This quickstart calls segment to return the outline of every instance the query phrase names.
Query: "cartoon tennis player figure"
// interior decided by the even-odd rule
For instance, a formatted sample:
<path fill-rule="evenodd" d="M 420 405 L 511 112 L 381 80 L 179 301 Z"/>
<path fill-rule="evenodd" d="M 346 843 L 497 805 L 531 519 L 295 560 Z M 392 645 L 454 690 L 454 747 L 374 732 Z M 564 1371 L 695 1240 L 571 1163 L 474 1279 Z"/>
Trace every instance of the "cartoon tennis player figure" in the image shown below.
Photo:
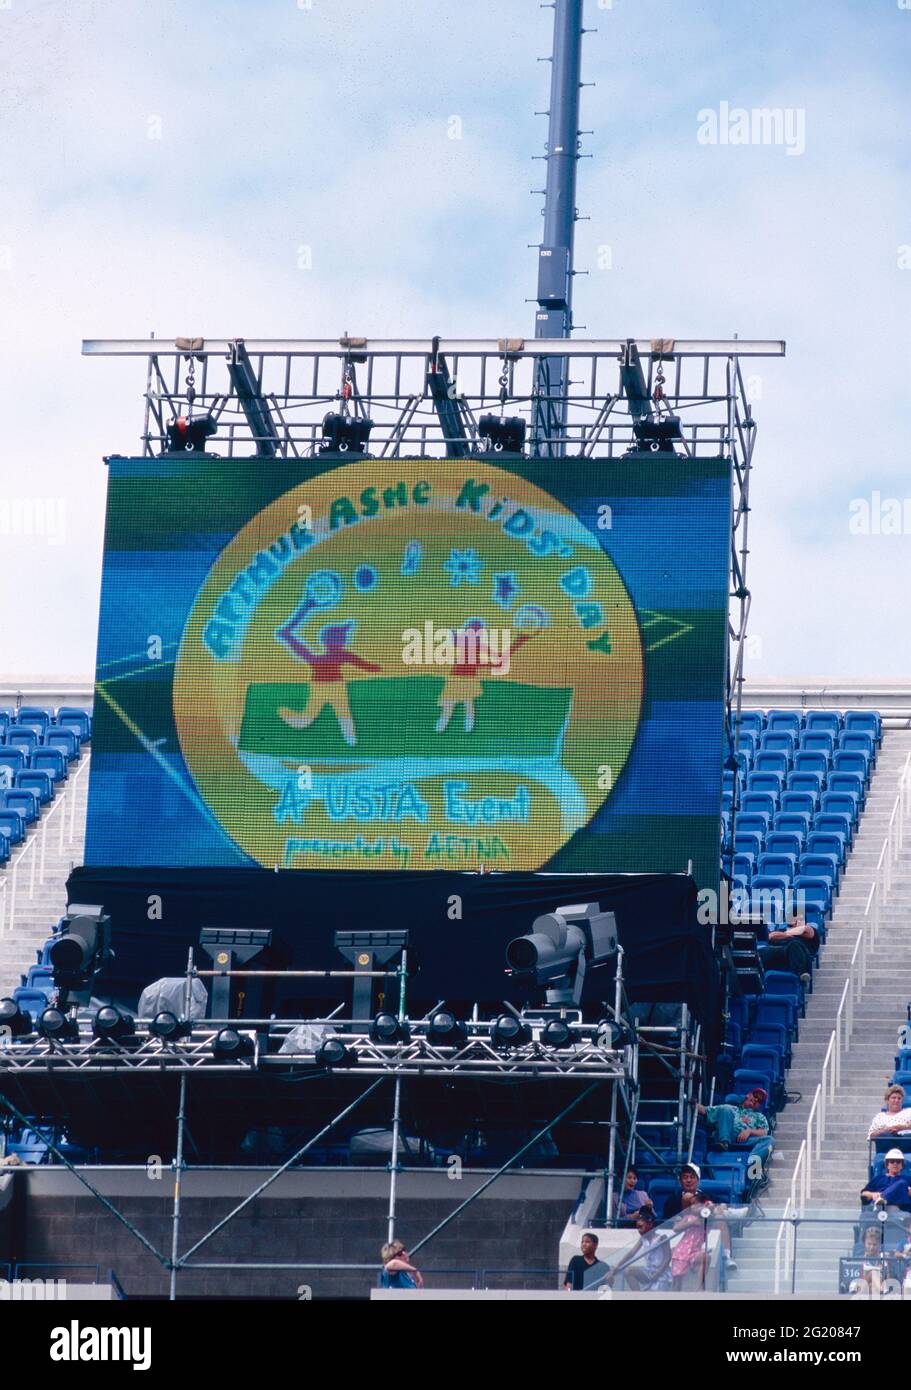
<path fill-rule="evenodd" d="M 349 649 L 348 644 L 354 635 L 356 623 L 352 621 L 324 625 L 319 634 L 323 652 L 314 652 L 294 634 L 303 616 L 312 609 L 305 602 L 276 634 L 295 656 L 309 665 L 312 678 L 306 708 L 302 713 L 285 708 L 278 709 L 279 717 L 292 728 L 301 729 L 309 727 L 317 718 L 326 705 L 330 705 L 336 715 L 342 735 L 349 746 L 354 746 L 357 741 L 355 726 L 350 709 L 343 669 L 346 665 L 372 673 L 380 672 L 381 666 L 365 660 Z"/>
<path fill-rule="evenodd" d="M 456 635 L 456 659 L 438 700 L 441 710 L 435 729 L 437 733 L 445 732 L 457 704 L 464 706 L 464 732 L 469 733 L 473 731 L 475 720 L 475 700 L 483 694 L 480 673 L 500 676 L 505 662 L 538 632 L 534 631 L 523 632 L 510 645 L 509 651 L 491 659 L 489 648 L 486 655 L 482 656 L 479 649 L 481 644 L 476 639 L 472 642 L 466 641 L 467 632 L 481 632 L 486 625 L 480 618 L 472 618 Z"/>

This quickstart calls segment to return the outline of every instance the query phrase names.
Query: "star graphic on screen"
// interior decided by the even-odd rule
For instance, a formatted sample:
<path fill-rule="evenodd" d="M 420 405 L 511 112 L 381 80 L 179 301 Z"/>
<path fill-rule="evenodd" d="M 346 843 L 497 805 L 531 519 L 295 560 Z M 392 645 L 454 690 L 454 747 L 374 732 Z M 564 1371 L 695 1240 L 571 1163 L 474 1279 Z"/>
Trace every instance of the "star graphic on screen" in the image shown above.
<path fill-rule="evenodd" d="M 464 581 L 475 585 L 479 583 L 483 563 L 479 558 L 477 552 L 472 548 L 462 551 L 453 548 L 450 553 L 450 557 L 443 565 L 444 570 L 450 575 L 452 587 L 458 587 Z"/>
<path fill-rule="evenodd" d="M 493 600 L 505 609 L 510 608 L 515 598 L 522 591 L 514 573 L 510 572 L 494 574 Z"/>

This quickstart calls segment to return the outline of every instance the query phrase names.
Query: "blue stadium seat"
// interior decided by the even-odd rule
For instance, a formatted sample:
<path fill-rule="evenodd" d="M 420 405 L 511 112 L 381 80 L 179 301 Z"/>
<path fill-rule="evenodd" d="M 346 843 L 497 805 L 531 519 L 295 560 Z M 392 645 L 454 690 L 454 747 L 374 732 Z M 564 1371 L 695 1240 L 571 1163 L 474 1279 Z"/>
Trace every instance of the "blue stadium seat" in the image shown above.
<path fill-rule="evenodd" d="M 749 854 L 735 853 L 732 862 L 732 876 L 748 889 L 753 876 L 755 864 L 753 856 Z"/>
<path fill-rule="evenodd" d="M 844 731 L 869 733 L 873 739 L 875 744 L 880 745 L 882 741 L 882 717 L 878 711 L 855 710 L 847 710 L 844 716 Z"/>
<path fill-rule="evenodd" d="M 13 776 L 28 765 L 28 756 L 22 749 L 9 747 L 5 745 L 0 745 L 0 767 L 7 767 Z"/>
<path fill-rule="evenodd" d="M 782 995 L 793 1000 L 799 1015 L 804 1013 L 804 989 L 799 977 L 790 972 L 774 970 L 767 970 L 764 975 L 762 1000 L 777 995 Z"/>
<path fill-rule="evenodd" d="M 796 1035 L 798 1028 L 798 999 L 790 994 L 771 994 L 765 991 L 758 999 L 754 1021 L 754 1027 L 770 1024 L 777 1024 L 785 1028 L 789 1036 Z"/>
<path fill-rule="evenodd" d="M 796 736 L 793 730 L 787 729 L 779 729 L 777 730 L 767 730 L 760 739 L 759 752 L 766 752 L 783 754 L 790 761 L 796 747 Z"/>
<path fill-rule="evenodd" d="M 45 735 L 44 747 L 55 748 L 61 750 L 68 761 L 73 761 L 79 756 L 80 742 L 76 734 L 71 729 L 51 728 Z"/>
<path fill-rule="evenodd" d="M 808 729 L 801 735 L 799 751 L 808 752 L 819 752 L 825 755 L 829 762 L 835 750 L 835 736 L 830 730 Z"/>
<path fill-rule="evenodd" d="M 785 755 L 777 752 L 759 752 L 755 759 L 752 775 L 749 781 L 750 789 L 753 789 L 757 776 L 763 774 L 774 775 L 777 779 L 778 789 L 781 790 L 788 774 L 789 762 Z"/>
<path fill-rule="evenodd" d="M 733 809 L 733 793 L 726 789 L 722 791 L 721 805 L 723 813 L 730 813 Z"/>
<path fill-rule="evenodd" d="M 750 776 L 748 788 L 749 792 L 766 792 L 772 796 L 777 804 L 783 789 L 783 773 L 778 770 L 759 769 L 758 766 Z M 759 762 L 764 755 L 760 755 Z"/>
<path fill-rule="evenodd" d="M 829 769 L 829 758 L 826 754 L 816 751 L 807 751 L 797 750 L 794 761 L 794 772 L 818 772 L 824 779 Z"/>
<path fill-rule="evenodd" d="M 827 786 L 828 792 L 837 792 L 852 795 L 858 803 L 859 809 L 863 809 L 865 802 L 865 791 L 863 779 L 859 774 L 846 772 L 832 771 L 829 775 Z"/>
<path fill-rule="evenodd" d="M 33 728 L 22 728 L 15 726 L 11 726 L 6 735 L 6 747 L 20 749 L 30 754 L 39 744 L 40 736 Z"/>
<path fill-rule="evenodd" d="M 815 905 L 822 911 L 825 919 L 831 918 L 832 896 L 832 886 L 828 878 L 808 875 L 800 872 L 794 881 L 795 892 L 801 894 L 808 905 Z"/>
<path fill-rule="evenodd" d="M 84 742 L 90 739 L 92 722 L 91 716 L 88 711 L 78 707 L 61 706 L 57 711 L 56 722 L 58 727 L 71 728 L 79 735 L 80 739 Z"/>
<path fill-rule="evenodd" d="M 680 1180 L 676 1177 L 655 1177 L 650 1181 L 649 1193 L 655 1213 L 660 1222 L 663 1218 L 664 1206 L 668 1197 L 680 1191 Z"/>
<path fill-rule="evenodd" d="M 760 875 L 784 878 L 789 884 L 795 875 L 798 860 L 794 854 L 785 854 L 767 851 L 760 855 L 757 864 L 757 868 Z"/>
<path fill-rule="evenodd" d="M 801 876 L 816 878 L 826 878 L 832 886 L 833 893 L 839 891 L 839 880 L 840 874 L 839 857 L 834 853 L 822 853 L 807 850 L 800 857 L 800 870 Z"/>
<path fill-rule="evenodd" d="M 732 1204 L 736 1202 L 736 1193 L 741 1190 L 736 1169 L 730 1168 L 726 1171 L 721 1169 L 718 1175 L 711 1179 L 703 1179 L 699 1185 L 699 1190 L 707 1198 L 714 1202 Z"/>
<path fill-rule="evenodd" d="M 15 721 L 16 726 L 30 728 L 40 733 L 44 732 L 51 721 L 52 715 L 48 710 L 40 707 L 22 706 L 17 713 Z"/>
<path fill-rule="evenodd" d="M 804 727 L 809 730 L 828 730 L 837 736 L 841 729 L 842 724 L 841 717 L 837 712 L 827 711 L 810 711 L 806 715 Z"/>
<path fill-rule="evenodd" d="M 55 782 L 68 779 L 66 758 L 60 750 L 52 748 L 39 748 L 32 754 L 31 767 L 36 770 L 47 771 Z"/>
<path fill-rule="evenodd" d="M 737 831 L 737 838 L 741 835 L 758 835 L 765 840 L 765 835 L 769 827 L 769 823 L 772 819 L 768 812 L 758 812 L 758 810 L 741 811 L 736 821 Z"/>
<path fill-rule="evenodd" d="M 719 1178 L 724 1170 L 725 1177 L 730 1172 L 733 1185 L 733 1204 L 740 1204 L 748 1185 L 747 1175 L 751 1157 L 750 1149 L 745 1146 L 744 1151 L 734 1150 L 719 1151 L 709 1150 L 705 1159 L 705 1165 L 711 1169 L 713 1179 Z"/>
<path fill-rule="evenodd" d="M 0 791 L 0 808 L 18 811 L 22 814 L 27 826 L 37 822 L 40 814 L 40 806 L 36 793 L 30 790 L 13 788 Z"/>
<path fill-rule="evenodd" d="M 23 815 L 17 810 L 4 809 L 0 811 L 0 831 L 4 832 L 11 845 L 15 846 L 24 840 L 26 833 L 26 824 Z"/>
<path fill-rule="evenodd" d="M 757 895 L 762 892 L 773 893 L 780 898 L 783 907 L 792 883 L 791 878 L 785 874 L 763 874 L 755 875 L 752 884 L 754 906 L 757 900 Z"/>
<path fill-rule="evenodd" d="M 811 818 L 809 813 L 805 811 L 782 810 L 773 819 L 774 832 L 790 833 L 800 837 L 802 848 L 810 829 L 811 823 Z"/>
<path fill-rule="evenodd" d="M 47 772 L 24 769 L 15 773 L 14 786 L 23 790 L 29 790 L 35 793 L 41 805 L 49 804 L 54 798 L 55 793 L 53 780 Z"/>
<path fill-rule="evenodd" d="M 739 718 L 739 730 L 752 732 L 758 738 L 761 734 L 765 725 L 765 719 L 762 711 L 756 710 L 741 710 Z"/>
<path fill-rule="evenodd" d="M 12 993 L 12 997 L 22 1011 L 27 1012 L 31 1015 L 33 1022 L 48 1004 L 50 992 L 40 988 L 30 988 L 26 986 L 17 986 Z"/>
<path fill-rule="evenodd" d="M 755 739 L 751 733 L 743 733 L 738 736 L 737 747 L 738 761 L 747 772 L 752 768 L 753 760 L 755 753 Z"/>
<path fill-rule="evenodd" d="M 800 712 L 792 710 L 769 710 L 766 727 L 770 730 L 790 730 L 796 737 L 800 733 L 802 725 L 802 718 Z"/>
<path fill-rule="evenodd" d="M 0 866 L 4 865 L 9 861 L 11 854 L 11 845 L 8 835 L 2 830 L 0 830 Z"/>
<path fill-rule="evenodd" d="M 839 751 L 847 752 L 866 753 L 871 765 L 875 765 L 876 757 L 876 746 L 872 735 L 865 731 L 845 730 L 840 736 L 838 742 Z"/>
<path fill-rule="evenodd" d="M 839 867 L 843 867 L 846 861 L 847 847 L 847 838 L 844 834 L 830 831 L 814 830 L 809 836 L 807 841 L 806 852 L 812 855 L 834 856 Z"/>
<path fill-rule="evenodd" d="M 870 760 L 865 753 L 840 749 L 835 752 L 833 763 L 833 770 L 837 772 L 851 772 L 861 777 L 864 787 L 869 783 L 870 771 Z"/>
<path fill-rule="evenodd" d="M 784 1069 L 790 1065 L 791 1057 L 790 1033 L 781 1023 L 757 1021 L 754 1025 L 746 1045 L 772 1049 L 783 1058 Z M 742 1055 L 742 1065 L 749 1065 L 753 1063 L 753 1056 Z"/>
<path fill-rule="evenodd" d="M 780 808 L 781 812 L 798 812 L 806 815 L 809 820 L 816 810 L 816 802 L 813 796 L 805 792 L 795 792 L 787 791 L 782 794 Z"/>
<path fill-rule="evenodd" d="M 833 834 L 839 836 L 845 841 L 846 849 L 850 850 L 853 842 L 854 828 L 848 814 L 841 812 L 830 812 L 820 811 L 816 815 L 812 829 L 814 833 Z"/>
<path fill-rule="evenodd" d="M 767 1071 L 760 1071 L 749 1067 L 741 1066 L 735 1070 L 733 1077 L 734 1093 L 739 1100 L 757 1086 L 761 1086 L 770 1095 L 770 1104 L 775 1091 L 775 1084 L 774 1077 Z"/>
<path fill-rule="evenodd" d="M 793 831 L 772 830 L 767 834 L 765 842 L 765 852 L 769 854 L 785 854 L 797 860 L 805 847 L 806 836 Z"/>
<path fill-rule="evenodd" d="M 856 804 L 850 794 L 841 792 L 837 793 L 825 792 L 821 799 L 820 814 L 830 815 L 834 814 L 844 817 L 850 827 L 856 823 L 852 814 L 856 809 Z"/>
<path fill-rule="evenodd" d="M 766 815 L 770 821 L 777 808 L 777 798 L 767 792 L 748 792 L 744 794 L 741 804 L 741 811 L 748 814 L 757 813 Z"/>

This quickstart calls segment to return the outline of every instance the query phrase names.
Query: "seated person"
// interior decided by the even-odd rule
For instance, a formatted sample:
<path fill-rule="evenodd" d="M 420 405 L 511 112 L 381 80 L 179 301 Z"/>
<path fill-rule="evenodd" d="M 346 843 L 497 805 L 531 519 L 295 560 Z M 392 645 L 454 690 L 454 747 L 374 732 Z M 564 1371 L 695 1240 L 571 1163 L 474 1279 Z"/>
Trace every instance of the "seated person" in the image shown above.
<path fill-rule="evenodd" d="M 887 1207 L 893 1207 L 903 1212 L 911 1212 L 911 1189 L 907 1177 L 903 1176 L 904 1154 L 899 1149 L 892 1149 L 885 1155 L 885 1171 L 870 1180 L 860 1194 L 862 1204 L 883 1204 Z"/>
<path fill-rule="evenodd" d="M 635 1216 L 640 1207 L 650 1203 L 648 1193 L 640 1187 L 637 1170 L 631 1164 L 627 1171 L 623 1191 L 617 1204 L 617 1216 L 620 1223 L 630 1225 L 634 1224 Z"/>
<path fill-rule="evenodd" d="M 695 1198 L 702 1205 L 714 1205 L 698 1190 L 701 1179 L 701 1170 L 699 1166 L 691 1162 L 683 1165 L 679 1174 L 680 1190 L 666 1198 L 663 1211 L 665 1221 L 677 1216 L 692 1204 L 689 1198 Z M 746 1214 L 746 1209 L 729 1208 L 723 1204 L 717 1204 L 716 1210 L 721 1243 L 725 1254 L 728 1270 L 736 1270 L 737 1266 L 731 1254 L 731 1241 L 730 1232 L 724 1216 L 730 1215 L 738 1219 Z"/>
<path fill-rule="evenodd" d="M 899 1134 L 911 1132 L 911 1107 L 905 1107 L 904 1090 L 901 1085 L 893 1084 L 886 1089 L 884 1100 L 886 1109 L 873 1117 L 868 1134 L 868 1141 L 881 1136 Z"/>
<path fill-rule="evenodd" d="M 739 1105 L 721 1105 L 706 1107 L 695 1101 L 697 1112 L 706 1117 L 715 1132 L 714 1143 L 719 1150 L 728 1150 L 732 1143 L 738 1145 L 749 1144 L 753 1152 L 759 1153 L 764 1167 L 773 1148 L 768 1118 L 762 1113 L 762 1107 L 768 1102 L 768 1096 L 763 1087 L 754 1087 Z"/>
<path fill-rule="evenodd" d="M 612 1285 L 616 1275 L 622 1271 L 630 1288 L 639 1291 L 670 1291 L 673 1286 L 670 1240 L 667 1233 L 659 1230 L 653 1207 L 645 1204 L 636 1213 L 635 1223 L 639 1239 L 630 1254 L 617 1265 L 608 1277 L 607 1282 Z"/>
<path fill-rule="evenodd" d="M 883 1281 L 888 1275 L 888 1269 L 882 1243 L 882 1234 L 879 1228 L 880 1223 L 876 1222 L 866 1227 L 863 1233 L 861 1254 L 862 1260 L 861 1270 L 856 1283 L 866 1284 L 871 1294 L 876 1295 L 880 1293 Z"/>
<path fill-rule="evenodd" d="M 769 945 L 762 948 L 760 955 L 764 969 L 788 971 L 800 977 L 805 986 L 810 985 L 812 961 L 819 949 L 820 939 L 816 929 L 807 923 L 804 917 L 795 915 L 790 927 L 770 927 L 768 934 Z"/>

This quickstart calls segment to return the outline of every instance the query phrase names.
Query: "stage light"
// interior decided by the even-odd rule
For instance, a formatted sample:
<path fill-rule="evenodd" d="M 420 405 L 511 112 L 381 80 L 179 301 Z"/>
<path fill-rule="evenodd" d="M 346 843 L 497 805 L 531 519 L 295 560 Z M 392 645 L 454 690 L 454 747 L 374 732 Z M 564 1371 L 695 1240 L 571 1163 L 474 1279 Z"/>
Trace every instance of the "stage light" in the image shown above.
<path fill-rule="evenodd" d="M 369 1037 L 374 1043 L 391 1044 L 397 1042 L 408 1042 L 410 1038 L 410 1028 L 407 1020 L 401 1020 L 393 1013 L 386 1011 L 380 1011 L 375 1016 L 370 1026 Z"/>
<path fill-rule="evenodd" d="M 175 1041 L 190 1034 L 192 1030 L 192 1024 L 185 1020 L 180 1020 L 171 1010 L 161 1010 L 153 1017 L 148 1026 L 151 1034 L 165 1041 Z"/>
<path fill-rule="evenodd" d="M 319 446 L 321 453 L 342 453 L 365 454 L 374 422 L 364 416 L 346 415 L 331 411 L 324 418 L 322 425 L 322 439 Z"/>
<path fill-rule="evenodd" d="M 520 1046 L 530 1041 L 531 1031 L 527 1024 L 513 1014 L 507 1012 L 498 1016 L 492 1027 L 491 1038 L 494 1045 L 499 1048 L 511 1048 Z"/>
<path fill-rule="evenodd" d="M 57 1006 L 51 1005 L 44 1009 L 37 1019 L 37 1031 L 47 1039 L 59 1042 L 77 1041 L 79 1036 L 78 1024 L 75 1019 L 68 1017 L 66 1013 Z"/>
<path fill-rule="evenodd" d="M 450 1009 L 444 1008 L 439 1008 L 430 1017 L 427 1028 L 427 1039 L 435 1045 L 452 1046 L 460 1046 L 467 1040 L 467 1029 L 464 1023 L 457 1019 Z"/>
<path fill-rule="evenodd" d="M 212 1045 L 215 1056 L 221 1060 L 235 1060 L 252 1055 L 254 1051 L 254 1045 L 252 1039 L 248 1036 L 231 1027 L 224 1027 L 216 1035 Z"/>
<path fill-rule="evenodd" d="M 31 1015 L 21 1009 L 14 999 L 7 997 L 0 999 L 0 1036 L 20 1036 L 34 1031 Z"/>
<path fill-rule="evenodd" d="M 526 421 L 521 417 L 501 417 L 491 414 L 481 415 L 478 424 L 478 436 L 485 444 L 487 449 L 497 452 L 519 454 L 523 453 L 526 430 Z"/>
<path fill-rule="evenodd" d="M 633 422 L 633 432 L 638 445 L 642 448 L 655 453 L 674 454 L 673 441 L 683 439 L 679 417 L 668 415 L 656 419 L 644 417 Z"/>
<path fill-rule="evenodd" d="M 629 1030 L 614 1018 L 608 1016 L 599 1021 L 596 1038 L 597 1047 L 607 1050 L 619 1050 L 629 1045 L 631 1038 Z"/>
<path fill-rule="evenodd" d="M 317 1066 L 329 1069 L 339 1067 L 346 1067 L 356 1065 L 357 1057 L 353 1051 L 345 1047 L 344 1043 L 338 1037 L 331 1037 L 322 1042 L 315 1052 L 315 1062 Z"/>
<path fill-rule="evenodd" d="M 564 1019 L 550 1019 L 542 1032 L 542 1041 L 546 1046 L 557 1049 L 564 1049 L 574 1044 L 577 1040 L 577 1036 Z"/>
<path fill-rule="evenodd" d="M 547 985 L 547 1004 L 560 1007 L 580 1005 L 587 964 L 597 965 L 611 958 L 617 951 L 616 921 L 613 914 L 601 912 L 598 904 L 584 904 L 558 908 L 535 919 L 531 932 L 510 942 L 506 951 L 508 973 L 531 976 L 538 985 Z"/>
<path fill-rule="evenodd" d="M 108 1042 L 122 1043 L 134 1036 L 135 1026 L 132 1017 L 122 1012 L 113 1005 L 106 1005 L 97 1010 L 92 1022 L 93 1035 L 96 1039 Z"/>
<path fill-rule="evenodd" d="M 208 414 L 191 418 L 180 415 L 167 426 L 168 453 L 195 452 L 205 452 L 205 442 L 217 432 L 217 424 L 213 417 Z"/>
<path fill-rule="evenodd" d="M 71 1001 L 86 1004 L 90 1002 L 94 978 L 113 954 L 110 948 L 110 918 L 102 906 L 71 904 L 64 919 L 62 933 L 56 937 L 48 952 L 48 959 L 54 974 L 54 982 L 61 995 L 59 1002 L 64 1011 Z"/>

